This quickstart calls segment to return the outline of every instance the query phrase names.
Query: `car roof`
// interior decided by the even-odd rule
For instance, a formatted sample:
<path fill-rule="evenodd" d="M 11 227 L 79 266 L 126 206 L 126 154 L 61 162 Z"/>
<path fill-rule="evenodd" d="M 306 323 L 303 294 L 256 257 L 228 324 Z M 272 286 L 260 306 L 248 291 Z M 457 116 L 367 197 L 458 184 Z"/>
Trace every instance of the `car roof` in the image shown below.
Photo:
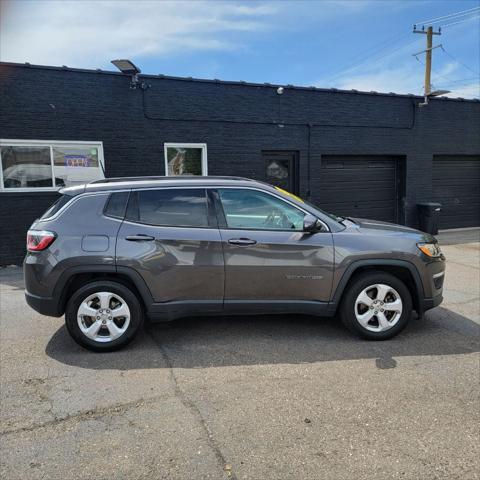
<path fill-rule="evenodd" d="M 70 195 L 76 195 L 81 193 L 103 191 L 121 190 L 133 188 L 144 188 L 167 187 L 175 186 L 182 187 L 186 187 L 237 186 L 251 186 L 253 185 L 273 188 L 268 184 L 247 178 L 230 176 L 144 176 L 142 177 L 126 177 L 108 178 L 94 181 L 84 185 L 63 188 L 59 193 Z"/>

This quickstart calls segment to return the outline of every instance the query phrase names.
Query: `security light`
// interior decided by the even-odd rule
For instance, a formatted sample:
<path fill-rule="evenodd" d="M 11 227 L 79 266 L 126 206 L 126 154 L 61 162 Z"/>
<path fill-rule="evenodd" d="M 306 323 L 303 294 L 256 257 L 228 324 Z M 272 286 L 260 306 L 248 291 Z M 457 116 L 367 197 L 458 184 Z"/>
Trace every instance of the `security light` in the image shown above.
<path fill-rule="evenodd" d="M 431 97 L 439 96 L 444 95 L 450 93 L 450 91 L 448 90 L 438 90 L 430 92 L 428 96 Z"/>
<path fill-rule="evenodd" d="M 277 89 L 277 93 L 278 95 L 282 95 L 284 92 L 284 88 L 282 87 L 278 87 Z"/>
<path fill-rule="evenodd" d="M 139 84 L 138 74 L 140 74 L 141 70 L 133 64 L 134 63 L 127 59 L 117 59 L 110 62 L 117 67 L 123 74 L 132 76 L 131 77 L 130 89 L 135 89 L 139 86 L 143 89 L 144 84 Z"/>
<path fill-rule="evenodd" d="M 111 63 L 117 67 L 121 72 L 127 75 L 137 75 L 142 72 L 141 71 L 140 69 L 133 64 L 130 60 L 126 59 L 118 59 L 116 60 L 112 60 Z"/>

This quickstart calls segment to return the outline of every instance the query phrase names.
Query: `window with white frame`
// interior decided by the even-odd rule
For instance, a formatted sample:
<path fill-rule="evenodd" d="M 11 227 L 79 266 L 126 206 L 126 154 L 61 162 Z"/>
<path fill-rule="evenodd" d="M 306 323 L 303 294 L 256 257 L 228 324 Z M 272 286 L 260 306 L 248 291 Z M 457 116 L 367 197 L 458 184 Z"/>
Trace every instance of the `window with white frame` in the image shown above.
<path fill-rule="evenodd" d="M 165 167 L 165 175 L 169 176 L 182 175 L 208 175 L 207 160 L 207 145 L 204 143 L 199 144 L 195 143 L 164 143 Z"/>
<path fill-rule="evenodd" d="M 95 180 L 104 178 L 104 169 L 103 146 L 102 142 L 58 141 L 12 140 L 0 140 L 0 190 L 5 191 L 34 190 L 53 190 L 62 187 L 86 183 Z"/>

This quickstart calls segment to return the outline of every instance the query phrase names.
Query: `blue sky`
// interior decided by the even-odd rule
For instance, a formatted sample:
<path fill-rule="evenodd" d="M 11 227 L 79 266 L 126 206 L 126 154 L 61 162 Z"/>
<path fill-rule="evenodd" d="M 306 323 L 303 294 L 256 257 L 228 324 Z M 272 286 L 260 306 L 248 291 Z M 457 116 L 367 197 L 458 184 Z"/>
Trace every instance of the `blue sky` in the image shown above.
<path fill-rule="evenodd" d="M 6 61 L 91 68 L 114 69 L 109 63 L 112 58 L 130 58 L 146 73 L 300 85 L 422 94 L 424 66 L 411 55 L 425 48 L 425 36 L 411 34 L 413 23 L 479 7 L 480 1 L 415 0 L 275 1 L 105 1 L 85 1 L 1 0 L 0 59 Z M 434 51 L 432 83 L 434 87 L 453 90 L 450 96 L 479 97 L 480 23 L 478 14 L 469 20 L 445 28 L 442 35 L 434 38 L 434 44 L 442 43 L 447 53 L 438 48 Z M 436 26 L 451 22 L 447 19 Z"/>

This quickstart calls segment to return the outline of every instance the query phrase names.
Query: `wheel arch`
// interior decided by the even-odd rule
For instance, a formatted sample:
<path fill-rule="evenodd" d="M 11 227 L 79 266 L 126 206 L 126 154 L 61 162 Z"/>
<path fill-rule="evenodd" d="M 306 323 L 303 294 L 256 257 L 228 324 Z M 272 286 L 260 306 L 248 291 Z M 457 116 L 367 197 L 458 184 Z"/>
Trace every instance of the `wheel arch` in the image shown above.
<path fill-rule="evenodd" d="M 57 283 L 54 293 L 54 298 L 57 298 L 58 311 L 61 316 L 65 311 L 67 302 L 72 292 L 89 282 L 101 280 L 108 280 L 118 282 L 131 289 L 138 298 L 144 309 L 148 309 L 153 300 L 151 293 L 141 276 L 134 270 L 128 267 L 122 267 L 91 265 L 89 266 L 80 266 L 70 268 L 63 273 Z"/>
<path fill-rule="evenodd" d="M 396 277 L 403 281 L 405 285 L 409 290 L 412 297 L 413 306 L 420 316 L 423 312 L 422 307 L 422 300 L 424 297 L 424 290 L 420 275 L 414 264 L 405 260 L 370 259 L 371 260 L 362 260 L 356 261 L 349 265 L 343 274 L 336 288 L 332 298 L 332 303 L 335 311 L 340 304 L 346 289 L 353 279 L 362 273 L 369 271 L 380 271 L 392 274 Z"/>

